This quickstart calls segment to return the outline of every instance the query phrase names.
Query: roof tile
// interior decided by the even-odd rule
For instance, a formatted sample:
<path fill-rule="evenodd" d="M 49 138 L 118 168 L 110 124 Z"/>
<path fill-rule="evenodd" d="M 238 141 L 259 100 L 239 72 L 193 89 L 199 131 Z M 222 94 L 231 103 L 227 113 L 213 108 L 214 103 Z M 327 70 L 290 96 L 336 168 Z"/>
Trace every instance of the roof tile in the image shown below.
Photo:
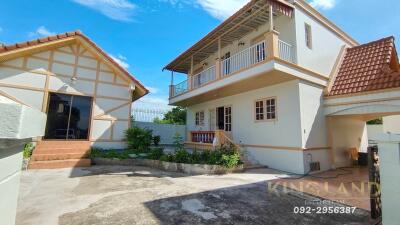
<path fill-rule="evenodd" d="M 399 69 L 394 70 L 390 68 L 389 64 L 390 64 L 392 57 L 397 57 L 394 41 L 394 37 L 390 37 L 355 47 L 347 49 L 344 58 L 329 94 L 329 96 L 358 93 L 360 92 L 391 88 L 400 87 L 400 74 Z M 395 56 L 392 55 L 394 52 Z"/>

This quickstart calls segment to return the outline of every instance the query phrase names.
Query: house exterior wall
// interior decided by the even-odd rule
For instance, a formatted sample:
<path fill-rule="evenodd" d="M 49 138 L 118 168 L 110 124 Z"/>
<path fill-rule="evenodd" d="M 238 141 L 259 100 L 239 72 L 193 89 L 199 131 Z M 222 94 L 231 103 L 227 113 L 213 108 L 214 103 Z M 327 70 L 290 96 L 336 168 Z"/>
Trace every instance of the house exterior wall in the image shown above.
<path fill-rule="evenodd" d="M 389 132 L 393 133 L 400 134 L 400 116 L 385 116 L 387 117 L 383 117 L 383 131 L 385 132 Z"/>
<path fill-rule="evenodd" d="M 301 125 L 302 143 L 302 148 L 306 149 L 304 152 L 303 162 L 304 164 L 305 172 L 310 172 L 310 162 L 320 162 L 321 171 L 323 171 L 331 169 L 330 156 L 330 148 L 327 138 L 327 134 L 326 119 L 324 114 L 323 105 L 324 87 L 315 85 L 305 81 L 300 81 L 299 84 L 300 108 Z"/>
<path fill-rule="evenodd" d="M 3 62 L 0 65 L 0 92 L 16 101 L 39 110 L 47 113 L 48 96 L 50 92 L 93 97 L 90 139 L 93 145 L 108 148 L 121 148 L 125 146 L 122 141 L 123 131 L 129 127 L 130 121 L 131 95 L 130 80 L 122 75 L 118 74 L 111 69 L 100 59 L 94 54 L 94 50 L 82 44 L 72 44 L 57 49 L 53 49 Z M 71 84 L 71 78 L 74 76 L 78 78 L 76 84 Z"/>
<path fill-rule="evenodd" d="M 302 143 L 300 115 L 299 80 L 295 80 L 262 88 L 240 94 L 206 102 L 188 107 L 187 120 L 187 131 L 210 130 L 210 115 L 209 111 L 217 107 L 228 106 L 232 106 L 232 135 L 235 142 L 244 146 L 254 160 L 264 165 L 267 165 L 273 168 L 296 173 L 304 173 Z M 255 100 L 269 97 L 276 97 L 277 101 L 277 119 L 273 121 L 255 122 Z M 199 111 L 205 111 L 205 122 L 204 126 L 195 126 L 195 113 Z"/>
<path fill-rule="evenodd" d="M 326 76 L 329 77 L 340 51 L 343 45 L 347 45 L 345 41 L 332 31 L 330 30 L 319 21 L 312 17 L 301 8 L 297 6 L 295 10 L 295 34 L 297 57 L 297 61 L 298 65 Z M 311 49 L 307 47 L 305 37 L 305 24 L 307 23 L 311 26 L 312 34 L 312 47 Z"/>

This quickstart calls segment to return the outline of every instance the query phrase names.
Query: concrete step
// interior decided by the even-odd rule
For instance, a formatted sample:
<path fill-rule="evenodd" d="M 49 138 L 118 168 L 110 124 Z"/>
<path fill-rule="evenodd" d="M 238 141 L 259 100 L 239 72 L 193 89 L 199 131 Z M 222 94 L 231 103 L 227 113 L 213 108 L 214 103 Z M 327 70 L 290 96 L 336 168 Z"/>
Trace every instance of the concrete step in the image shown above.
<path fill-rule="evenodd" d="M 39 141 L 37 144 L 36 148 L 40 148 L 44 149 L 51 148 L 86 148 L 90 149 L 91 143 L 88 141 Z"/>
<path fill-rule="evenodd" d="M 43 161 L 58 160 L 77 159 L 87 158 L 90 156 L 90 152 L 88 151 L 84 151 L 80 152 L 65 152 L 49 153 L 45 153 L 41 152 L 33 154 L 31 158 L 31 160 L 36 161 Z"/>
<path fill-rule="evenodd" d="M 54 154 L 77 153 L 90 153 L 90 149 L 84 148 L 52 148 L 54 149 L 46 148 L 35 148 L 33 152 L 33 154 Z"/>
<path fill-rule="evenodd" d="M 52 169 L 65 168 L 84 167 L 90 167 L 91 165 L 91 159 L 68 159 L 66 160 L 62 160 L 42 161 L 33 161 L 31 160 L 29 164 L 28 169 Z"/>

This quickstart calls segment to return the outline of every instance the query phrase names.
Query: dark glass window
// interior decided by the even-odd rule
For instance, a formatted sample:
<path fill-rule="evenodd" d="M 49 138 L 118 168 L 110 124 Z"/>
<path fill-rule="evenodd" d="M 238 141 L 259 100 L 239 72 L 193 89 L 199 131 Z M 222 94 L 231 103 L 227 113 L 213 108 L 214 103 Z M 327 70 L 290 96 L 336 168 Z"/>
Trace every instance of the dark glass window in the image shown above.
<path fill-rule="evenodd" d="M 68 139 L 85 140 L 89 139 L 89 131 L 92 103 L 92 99 L 89 97 L 80 96 L 76 96 L 54 93 L 50 93 L 46 128 L 45 139 Z"/>

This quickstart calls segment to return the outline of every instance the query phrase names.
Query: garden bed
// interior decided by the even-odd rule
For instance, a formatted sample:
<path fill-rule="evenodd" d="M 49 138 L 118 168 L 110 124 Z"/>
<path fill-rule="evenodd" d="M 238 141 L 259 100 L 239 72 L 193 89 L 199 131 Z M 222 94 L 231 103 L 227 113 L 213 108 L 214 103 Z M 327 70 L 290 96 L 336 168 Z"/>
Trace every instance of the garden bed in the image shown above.
<path fill-rule="evenodd" d="M 241 164 L 231 168 L 229 168 L 219 165 L 195 164 L 191 164 L 171 162 L 162 161 L 158 160 L 144 159 L 139 158 L 131 159 L 120 159 L 116 158 L 112 159 L 108 158 L 94 157 L 91 162 L 96 165 L 109 165 L 132 166 L 145 166 L 171 172 L 179 172 L 188 174 L 192 175 L 211 174 L 222 174 L 238 172 L 243 172 L 245 167 Z"/>

